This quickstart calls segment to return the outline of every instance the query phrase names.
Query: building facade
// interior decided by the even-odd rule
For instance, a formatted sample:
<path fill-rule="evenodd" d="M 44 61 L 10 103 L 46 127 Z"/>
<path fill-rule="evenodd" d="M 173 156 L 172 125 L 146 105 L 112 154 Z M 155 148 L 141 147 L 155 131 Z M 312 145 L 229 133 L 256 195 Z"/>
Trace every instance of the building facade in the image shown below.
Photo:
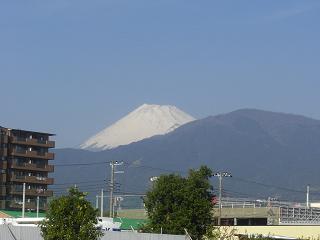
<path fill-rule="evenodd" d="M 55 142 L 50 140 L 50 138 L 53 134 L 5 128 L 0 126 L 0 209 L 22 209 L 23 191 L 23 183 L 26 183 L 25 198 L 25 209 L 35 210 L 37 206 L 37 198 L 39 201 L 39 210 L 46 210 L 48 197 L 53 196 L 53 191 L 48 189 L 48 185 L 53 184 L 54 180 L 48 177 L 48 173 L 53 172 L 55 167 L 48 162 L 54 159 L 54 153 L 49 152 L 49 148 L 54 148 Z"/>

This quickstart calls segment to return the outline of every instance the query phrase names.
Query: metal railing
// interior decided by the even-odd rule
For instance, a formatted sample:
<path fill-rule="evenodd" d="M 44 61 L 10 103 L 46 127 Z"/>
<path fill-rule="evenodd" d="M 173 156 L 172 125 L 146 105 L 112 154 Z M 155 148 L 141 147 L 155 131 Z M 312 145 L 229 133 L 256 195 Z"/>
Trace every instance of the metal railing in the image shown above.
<path fill-rule="evenodd" d="M 30 176 L 25 176 L 13 175 L 13 173 L 10 177 L 11 182 L 12 181 L 21 182 L 31 183 L 48 184 L 53 184 L 54 181 L 53 178 L 42 177 Z"/>
<path fill-rule="evenodd" d="M 41 158 L 51 160 L 49 159 L 54 159 L 54 153 L 48 152 L 44 152 L 34 151 L 30 151 L 23 149 L 12 149 L 10 152 L 10 154 L 16 156 L 20 156 L 34 158 Z"/>
<path fill-rule="evenodd" d="M 53 192 L 52 190 L 40 189 L 26 189 L 25 194 L 31 196 L 42 196 L 49 197 L 53 196 Z M 10 194 L 14 194 L 21 195 L 23 194 L 23 192 L 22 188 L 18 188 L 20 187 L 16 188 L 12 188 L 11 187 Z"/>
<path fill-rule="evenodd" d="M 53 172 L 54 171 L 54 167 L 53 165 L 41 164 L 37 164 L 22 162 L 18 162 L 16 163 L 14 162 L 10 164 L 10 166 L 11 168 L 24 169 L 28 170 L 43 171 Z"/>
<path fill-rule="evenodd" d="M 52 148 L 55 147 L 55 142 L 53 141 L 40 139 L 34 138 L 17 137 L 19 136 L 15 137 L 11 137 L 11 142 L 14 143 L 18 144 L 33 145 L 38 145 L 40 146 Z"/>
<path fill-rule="evenodd" d="M 291 207 L 302 208 L 306 207 L 306 203 L 299 203 L 295 202 L 267 200 L 240 198 L 222 198 L 221 208 L 257 208 L 278 207 Z M 214 207 L 217 208 L 219 207 L 219 200 Z"/>

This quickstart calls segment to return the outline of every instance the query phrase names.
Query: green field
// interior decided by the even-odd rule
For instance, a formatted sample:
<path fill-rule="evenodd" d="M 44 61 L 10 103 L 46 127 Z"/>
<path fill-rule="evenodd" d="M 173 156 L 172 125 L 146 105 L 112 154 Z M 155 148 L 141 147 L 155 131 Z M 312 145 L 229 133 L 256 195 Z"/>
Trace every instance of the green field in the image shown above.
<path fill-rule="evenodd" d="M 126 218 L 137 219 L 141 219 L 146 220 L 147 218 L 146 211 L 143 209 L 125 209 L 121 210 L 118 210 L 117 212 L 117 216 L 119 217 Z"/>
<path fill-rule="evenodd" d="M 20 218 L 22 216 L 22 212 L 20 211 L 4 210 L 0 210 L 0 212 L 1 212 L 14 218 Z M 36 217 L 36 212 L 30 212 L 26 211 L 25 213 L 25 217 Z M 39 217 L 45 217 L 45 213 L 43 213 L 39 212 Z"/>

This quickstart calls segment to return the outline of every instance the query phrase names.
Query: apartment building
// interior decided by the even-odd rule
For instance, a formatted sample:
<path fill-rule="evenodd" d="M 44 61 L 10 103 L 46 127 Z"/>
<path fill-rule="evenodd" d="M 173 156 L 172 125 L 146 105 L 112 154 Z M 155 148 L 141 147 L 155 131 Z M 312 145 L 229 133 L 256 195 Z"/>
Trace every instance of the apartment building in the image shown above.
<path fill-rule="evenodd" d="M 0 209 L 22 209 L 23 189 L 23 183 L 26 183 L 25 200 L 25 209 L 35 210 L 37 206 L 37 197 L 39 200 L 39 209 L 44 211 L 47 207 L 47 198 L 53 196 L 53 191 L 48 189 L 48 185 L 53 184 L 54 180 L 48 177 L 48 173 L 53 172 L 55 167 L 48 162 L 54 159 L 54 153 L 49 152 L 49 148 L 54 148 L 55 142 L 50 140 L 50 138 L 53 134 L 15 129 L 4 128 L 0 126 Z"/>

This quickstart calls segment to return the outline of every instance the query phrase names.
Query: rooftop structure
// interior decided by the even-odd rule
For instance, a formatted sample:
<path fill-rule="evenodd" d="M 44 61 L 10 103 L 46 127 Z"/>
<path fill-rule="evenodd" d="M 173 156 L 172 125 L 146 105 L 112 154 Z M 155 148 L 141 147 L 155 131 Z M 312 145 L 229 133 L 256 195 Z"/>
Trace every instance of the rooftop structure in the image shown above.
<path fill-rule="evenodd" d="M 320 225 L 320 208 L 310 207 L 303 203 L 283 202 L 275 200 L 258 200 L 246 199 L 224 198 L 222 201 L 221 225 L 238 225 L 242 226 L 275 225 Z M 217 210 L 219 203 L 218 203 L 214 212 L 215 217 L 218 218 L 218 212 Z"/>
<path fill-rule="evenodd" d="M 22 209 L 23 189 L 23 184 L 26 183 L 25 200 L 25 208 L 31 210 L 36 209 L 37 198 L 39 198 L 39 209 L 44 211 L 47 207 L 47 198 L 52 196 L 53 192 L 48 189 L 48 185 L 53 184 L 53 178 L 48 178 L 48 173 L 53 172 L 54 170 L 54 166 L 49 164 L 49 160 L 54 160 L 54 153 L 49 152 L 49 149 L 55 147 L 55 142 L 49 139 L 53 134 L 15 129 L 4 128 L 0 126 L 0 209 Z"/>

